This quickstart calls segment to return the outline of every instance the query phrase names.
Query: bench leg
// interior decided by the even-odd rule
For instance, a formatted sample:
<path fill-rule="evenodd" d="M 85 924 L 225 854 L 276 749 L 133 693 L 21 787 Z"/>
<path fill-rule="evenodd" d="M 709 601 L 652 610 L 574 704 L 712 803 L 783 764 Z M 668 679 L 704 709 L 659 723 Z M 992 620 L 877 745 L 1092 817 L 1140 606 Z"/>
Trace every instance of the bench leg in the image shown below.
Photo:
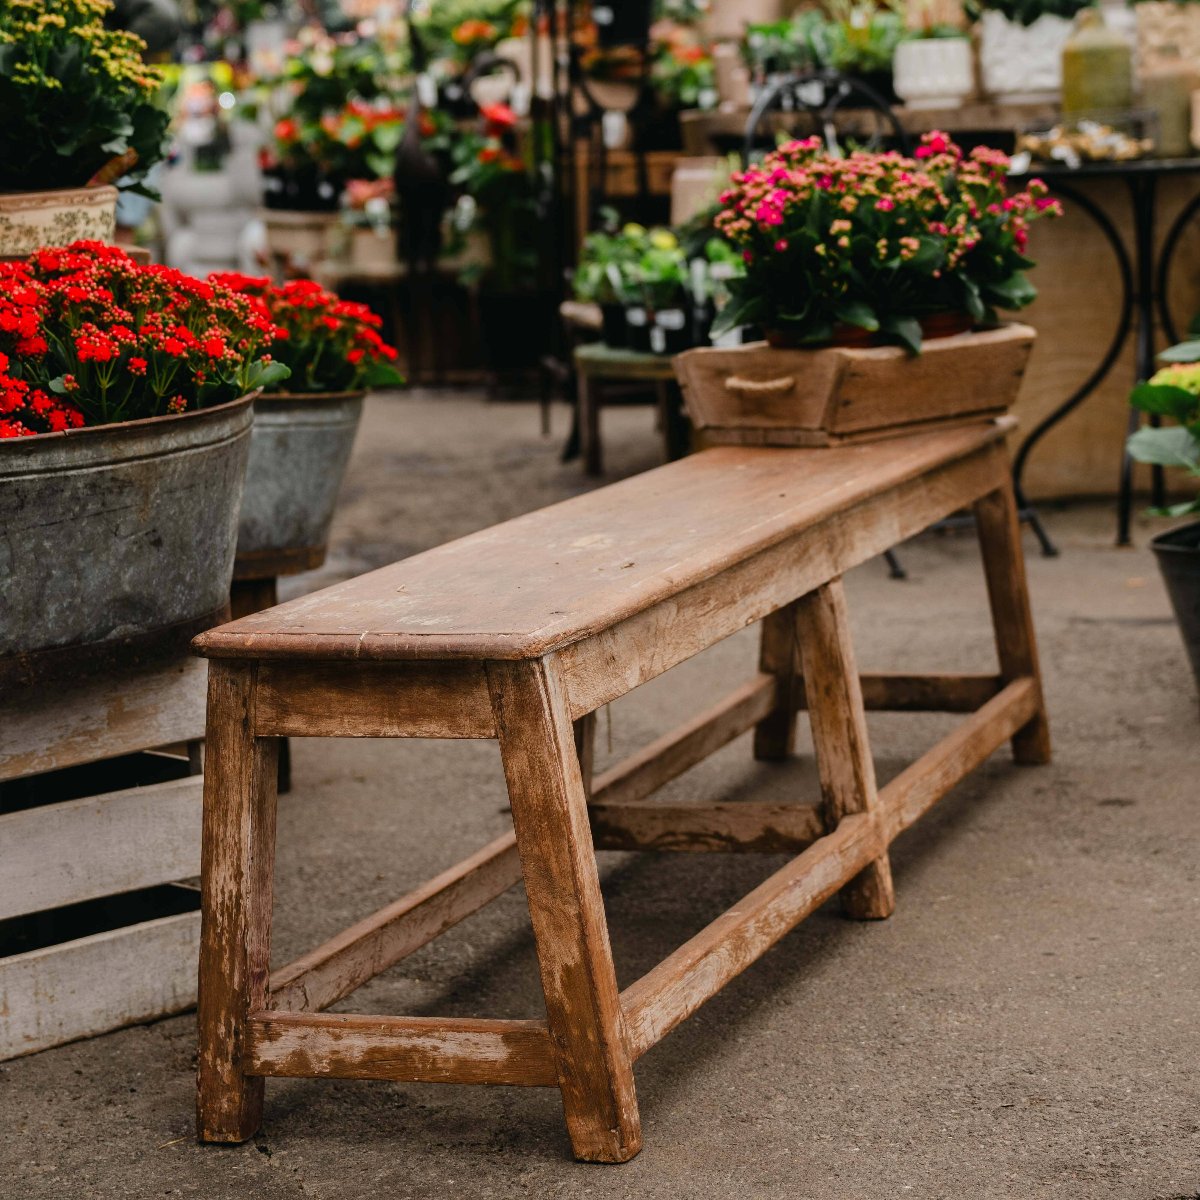
<path fill-rule="evenodd" d="M 489 663 L 488 676 L 539 962 L 550 1034 L 554 1047 L 567 1126 L 575 1156 L 583 1161 L 622 1162 L 634 1157 L 642 1143 L 630 1053 L 627 1048 L 581 773 L 567 703 L 551 663 L 545 660 Z"/>
<path fill-rule="evenodd" d="M 1039 701 L 1036 715 L 1012 737 L 1013 758 L 1017 763 L 1031 765 L 1050 762 L 1051 747 L 1027 585 L 1024 557 L 1020 539 L 1020 524 L 1011 481 L 1007 480 L 1004 485 L 975 502 L 974 509 L 982 554 L 1002 679 L 1006 683 L 1022 677 L 1031 677 L 1037 689 Z"/>
<path fill-rule="evenodd" d="M 797 639 L 797 604 L 793 602 L 768 615 L 762 622 L 760 646 L 760 671 L 776 677 L 775 702 L 771 712 L 756 725 L 753 742 L 754 758 L 765 761 L 779 761 L 788 758 L 793 752 L 797 719 L 796 689 L 798 644 Z"/>
<path fill-rule="evenodd" d="M 210 663 L 204 783 L 202 850 L 202 919 L 198 1011 L 197 1127 L 199 1139 L 210 1142 L 242 1142 L 254 1134 L 261 1121 L 263 1078 L 245 1076 L 240 1060 L 248 1013 L 267 1006 L 276 804 L 277 740 L 252 736 L 256 665 L 214 661 Z"/>
<path fill-rule="evenodd" d="M 874 810 L 878 803 L 875 773 L 868 740 L 862 692 L 849 631 L 843 585 L 839 577 L 797 601 L 797 628 L 817 765 L 830 827 L 847 814 Z M 886 918 L 894 909 L 894 892 L 889 859 L 885 851 L 841 891 L 844 911 L 857 918 Z"/>

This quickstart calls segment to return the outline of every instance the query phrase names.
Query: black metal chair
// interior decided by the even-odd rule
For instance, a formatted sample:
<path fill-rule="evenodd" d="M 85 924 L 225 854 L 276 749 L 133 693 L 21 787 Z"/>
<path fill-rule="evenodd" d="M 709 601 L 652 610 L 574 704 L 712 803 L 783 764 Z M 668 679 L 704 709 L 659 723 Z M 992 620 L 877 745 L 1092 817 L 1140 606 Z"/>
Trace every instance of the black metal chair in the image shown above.
<path fill-rule="evenodd" d="M 741 153 L 743 162 L 748 164 L 757 149 L 770 149 L 775 139 L 759 127 L 775 113 L 788 114 L 808 125 L 805 134 L 795 131 L 797 136 L 814 135 L 821 137 L 830 154 L 844 153 L 843 138 L 869 150 L 891 148 L 906 154 L 911 153 L 911 141 L 887 99 L 864 80 L 832 70 L 824 69 L 787 74 L 770 81 L 762 90 L 751 110 L 745 129 Z"/>

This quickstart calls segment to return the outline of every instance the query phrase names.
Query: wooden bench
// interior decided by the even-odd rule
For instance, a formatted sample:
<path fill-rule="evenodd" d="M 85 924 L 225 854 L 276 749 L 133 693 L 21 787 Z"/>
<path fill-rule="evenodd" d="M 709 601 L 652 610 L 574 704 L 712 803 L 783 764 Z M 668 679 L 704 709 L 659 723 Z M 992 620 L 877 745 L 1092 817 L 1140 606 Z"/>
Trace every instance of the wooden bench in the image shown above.
<path fill-rule="evenodd" d="M 1047 762 L 1049 744 L 1002 423 L 976 426 L 833 450 L 720 447 L 506 523 L 202 635 L 196 646 L 211 659 L 205 790 L 198 1122 L 203 1141 L 244 1141 L 260 1126 L 264 1075 L 559 1086 L 575 1156 L 604 1163 L 629 1160 L 642 1144 L 632 1063 L 836 891 L 853 917 L 883 918 L 894 908 L 888 843 L 1009 738 L 1018 763 Z M 269 962 L 277 739 L 285 736 L 498 738 L 516 830 L 271 976 Z M 848 631 L 841 574 L 959 509 L 974 506 L 999 653 L 996 675 L 859 676 Z M 322 1011 L 524 878 L 545 997 L 545 1019 L 506 1020 L 329 1014 Z M 617 988 L 593 849 L 787 850 L 795 858 L 624 992 Z M 760 669 L 710 710 L 613 769 L 592 778 L 593 715 L 596 710 L 740 629 L 762 620 Z M 797 710 L 808 708 L 824 802 L 655 805 L 653 791 L 751 727 L 756 758 L 780 759 L 791 753 Z M 864 710 L 968 713 L 955 731 L 877 792 Z"/>

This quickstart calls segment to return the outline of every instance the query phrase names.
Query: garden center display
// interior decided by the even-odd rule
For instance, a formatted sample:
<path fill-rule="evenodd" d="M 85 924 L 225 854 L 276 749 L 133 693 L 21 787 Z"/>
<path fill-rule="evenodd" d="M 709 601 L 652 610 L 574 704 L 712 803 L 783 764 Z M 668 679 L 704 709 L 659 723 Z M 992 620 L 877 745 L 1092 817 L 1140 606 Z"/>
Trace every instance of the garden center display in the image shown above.
<path fill-rule="evenodd" d="M 105 27 L 109 0 L 7 0 L 0 8 L 0 233 L 0 257 L 24 255 L 43 245 L 63 245 L 79 238 L 110 239 L 114 231 L 118 179 L 126 189 L 142 190 L 147 173 L 162 156 L 168 113 L 156 101 L 162 81 L 160 71 L 142 62 L 143 42 L 131 34 Z"/>
<path fill-rule="evenodd" d="M 1039 180 L 1012 194 L 1006 186 L 1007 157 L 982 147 L 965 156 L 943 133 L 927 134 L 912 160 L 893 152 L 830 156 L 817 138 L 790 143 L 735 176 L 713 224 L 743 255 L 745 275 L 728 283 L 731 296 L 713 329 L 753 324 L 765 329 L 767 341 L 732 351 L 695 351 L 679 360 L 691 409 L 706 426 L 735 429 L 745 420 L 757 426 L 759 410 L 770 397 L 769 426 L 840 434 L 863 428 L 851 418 L 845 398 L 826 415 L 827 404 L 842 385 L 847 362 L 861 350 L 883 409 L 868 422 L 871 429 L 1003 409 L 1013 401 L 1034 333 L 1019 326 L 996 330 L 997 310 L 1021 309 L 1037 294 L 1024 273 L 1034 265 L 1025 255 L 1030 222 L 1061 211 Z M 932 388 L 930 371 L 969 371 L 970 385 Z M 903 351 L 869 350 L 890 343 Z"/>

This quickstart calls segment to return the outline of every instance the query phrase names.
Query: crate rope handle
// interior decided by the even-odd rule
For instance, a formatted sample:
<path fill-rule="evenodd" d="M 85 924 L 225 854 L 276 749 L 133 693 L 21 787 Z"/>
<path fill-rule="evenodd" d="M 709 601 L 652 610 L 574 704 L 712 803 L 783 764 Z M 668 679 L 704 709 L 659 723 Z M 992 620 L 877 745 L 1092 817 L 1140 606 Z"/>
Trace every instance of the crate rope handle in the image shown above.
<path fill-rule="evenodd" d="M 725 381 L 726 390 L 753 395 L 767 395 L 780 394 L 791 390 L 795 384 L 794 376 L 785 376 L 767 380 L 756 380 L 746 379 L 735 375 L 728 377 Z"/>

